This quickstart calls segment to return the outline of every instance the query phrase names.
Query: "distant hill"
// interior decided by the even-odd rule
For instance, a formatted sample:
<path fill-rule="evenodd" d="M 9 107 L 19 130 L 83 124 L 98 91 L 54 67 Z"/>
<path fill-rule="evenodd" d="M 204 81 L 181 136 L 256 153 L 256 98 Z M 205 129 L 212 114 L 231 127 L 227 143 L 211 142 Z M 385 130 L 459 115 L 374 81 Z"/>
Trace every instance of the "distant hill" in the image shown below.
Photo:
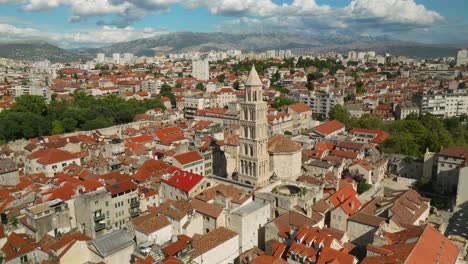
<path fill-rule="evenodd" d="M 98 48 L 85 48 L 70 50 L 66 50 L 45 42 L 32 42 L 0 43 L 0 56 L 14 59 L 37 60 L 49 59 L 54 62 L 62 62 L 92 59 L 100 51 L 110 56 L 113 53 L 122 53 L 129 52 L 139 56 L 152 56 L 158 53 L 176 53 L 194 51 L 200 51 L 238 49 L 244 51 L 251 51 L 260 52 L 273 49 L 290 49 L 297 52 L 305 50 L 312 51 L 335 51 L 345 53 L 350 50 L 373 50 L 380 54 L 387 53 L 415 57 L 439 57 L 456 56 L 456 51 L 462 47 L 458 45 L 432 45 L 413 42 L 406 42 L 394 40 L 387 37 L 355 37 L 337 34 L 323 35 L 311 35 L 287 33 L 236 33 L 238 34 L 216 32 L 210 33 L 176 32 L 152 37 L 117 43 L 109 46 Z"/>
<path fill-rule="evenodd" d="M 29 42 L 16 42 L 0 43 L 0 57 L 21 60 L 25 60 L 38 61 L 47 59 L 53 62 L 68 62 L 73 61 L 86 60 L 91 59 L 93 55 L 86 53 L 66 50 L 53 45 L 46 42 L 38 41 L 31 41 Z"/>
<path fill-rule="evenodd" d="M 296 51 L 309 50 L 346 52 L 350 50 L 374 50 L 379 53 L 388 53 L 396 55 L 412 56 L 417 57 L 438 57 L 455 56 L 457 51 L 460 47 L 453 45 L 432 45 L 394 40 L 386 36 L 380 37 L 353 37 L 345 35 L 334 34 L 321 36 L 289 33 L 241 33 L 235 34 L 214 32 L 213 33 L 176 32 L 161 35 L 153 37 L 118 43 L 97 50 L 107 54 L 129 52 L 139 56 L 152 56 L 156 53 L 160 52 L 167 53 L 177 53 L 181 52 L 238 49 L 245 51 L 251 51 L 260 52 L 273 49 L 290 49 Z"/>

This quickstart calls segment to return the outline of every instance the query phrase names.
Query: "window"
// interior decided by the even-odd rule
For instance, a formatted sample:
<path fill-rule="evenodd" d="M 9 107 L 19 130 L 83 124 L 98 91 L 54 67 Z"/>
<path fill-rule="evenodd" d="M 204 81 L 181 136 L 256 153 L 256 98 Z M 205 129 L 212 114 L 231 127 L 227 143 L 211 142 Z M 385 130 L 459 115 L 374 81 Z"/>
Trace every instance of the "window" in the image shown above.
<path fill-rule="evenodd" d="M 26 263 L 28 260 L 28 256 L 26 255 L 22 256 L 21 255 L 20 262 L 22 263 Z"/>

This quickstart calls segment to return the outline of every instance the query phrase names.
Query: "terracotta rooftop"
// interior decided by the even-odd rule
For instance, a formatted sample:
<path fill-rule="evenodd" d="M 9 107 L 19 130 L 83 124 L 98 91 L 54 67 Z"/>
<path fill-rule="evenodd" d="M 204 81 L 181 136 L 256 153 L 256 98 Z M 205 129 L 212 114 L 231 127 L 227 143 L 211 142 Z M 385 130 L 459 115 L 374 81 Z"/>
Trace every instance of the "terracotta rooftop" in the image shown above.
<path fill-rule="evenodd" d="M 295 112 L 300 113 L 311 111 L 310 110 L 310 106 L 308 104 L 302 103 L 298 103 L 290 105 L 287 107 Z"/>
<path fill-rule="evenodd" d="M 223 227 L 220 227 L 213 230 L 208 233 L 194 238 L 192 244 L 194 250 L 191 254 L 191 258 L 195 258 L 221 245 L 227 241 L 237 236 L 237 233 L 227 228 Z"/>
<path fill-rule="evenodd" d="M 276 135 L 272 137 L 271 137 L 268 142 L 268 152 L 273 153 L 294 153 L 302 150 L 302 146 L 298 143 L 294 141 L 283 135 Z"/>
<path fill-rule="evenodd" d="M 333 121 L 329 121 L 315 127 L 314 130 L 318 132 L 323 135 L 327 135 L 332 133 L 338 130 L 345 128 L 345 125 L 342 123 L 336 120 L 331 120 Z"/>
<path fill-rule="evenodd" d="M 165 227 L 170 225 L 170 223 L 168 219 L 163 215 L 159 215 L 150 213 L 145 215 L 139 216 L 131 220 L 133 225 L 134 225 L 135 229 L 147 235 L 149 235 Z"/>
<path fill-rule="evenodd" d="M 29 159 L 37 159 L 37 162 L 42 164 L 44 165 L 48 165 L 79 158 L 80 157 L 67 151 L 62 150 L 58 149 L 50 148 L 48 149 L 44 149 L 38 150 L 34 152 L 29 155 L 28 156 Z"/>
<path fill-rule="evenodd" d="M 200 175 L 175 168 L 170 168 L 169 171 L 172 175 L 169 179 L 161 179 L 161 183 L 162 182 L 177 188 L 183 191 L 188 193 L 189 192 L 199 183 L 204 179 L 204 177 Z"/>
<path fill-rule="evenodd" d="M 191 151 L 176 155 L 173 158 L 182 165 L 190 164 L 191 163 L 205 159 L 203 157 L 203 156 L 196 151 Z"/>

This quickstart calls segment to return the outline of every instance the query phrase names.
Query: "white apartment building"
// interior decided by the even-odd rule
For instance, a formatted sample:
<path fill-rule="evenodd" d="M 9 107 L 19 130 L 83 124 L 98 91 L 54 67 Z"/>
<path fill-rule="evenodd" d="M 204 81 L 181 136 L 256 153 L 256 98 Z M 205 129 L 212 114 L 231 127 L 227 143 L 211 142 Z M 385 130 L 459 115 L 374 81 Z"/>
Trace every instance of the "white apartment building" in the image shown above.
<path fill-rule="evenodd" d="M 188 119 L 193 119 L 193 115 L 199 110 L 203 110 L 209 108 L 210 108 L 210 101 L 208 98 L 198 97 L 186 97 L 184 103 L 184 109 L 185 117 Z"/>
<path fill-rule="evenodd" d="M 331 93 L 317 93 L 312 90 L 308 96 L 301 96 L 300 102 L 308 104 L 311 108 L 312 114 L 317 115 L 325 115 L 327 118 L 329 112 L 334 106 L 338 104 L 340 105 L 344 105 L 344 100 L 343 96 L 335 95 Z"/>
<path fill-rule="evenodd" d="M 48 102 L 51 98 L 51 94 L 49 88 L 46 86 L 34 86 L 22 85 L 18 85 L 14 87 L 14 95 L 15 97 L 19 97 L 23 95 L 32 95 L 39 96 L 43 97 Z"/>
<path fill-rule="evenodd" d="M 96 62 L 99 63 L 104 63 L 105 61 L 105 54 L 103 53 L 98 53 L 96 58 Z"/>
<path fill-rule="evenodd" d="M 119 64 L 120 62 L 120 53 L 113 53 L 112 59 L 113 57 L 113 63 Z"/>
<path fill-rule="evenodd" d="M 468 94 L 453 94 L 445 93 L 447 94 L 420 95 L 416 95 L 413 100 L 420 108 L 422 113 L 429 113 L 437 116 L 448 117 L 459 116 L 464 114 L 468 114 Z"/>
<path fill-rule="evenodd" d="M 468 50 L 464 49 L 457 51 L 457 66 L 465 65 L 466 67 L 468 64 Z"/>
<path fill-rule="evenodd" d="M 209 63 L 208 59 L 200 59 L 198 60 L 193 60 L 192 63 L 192 76 L 198 80 L 205 81 L 209 80 Z"/>
<path fill-rule="evenodd" d="M 135 56 L 131 53 L 124 53 L 123 55 L 123 59 L 124 63 L 133 63 L 134 57 Z"/>

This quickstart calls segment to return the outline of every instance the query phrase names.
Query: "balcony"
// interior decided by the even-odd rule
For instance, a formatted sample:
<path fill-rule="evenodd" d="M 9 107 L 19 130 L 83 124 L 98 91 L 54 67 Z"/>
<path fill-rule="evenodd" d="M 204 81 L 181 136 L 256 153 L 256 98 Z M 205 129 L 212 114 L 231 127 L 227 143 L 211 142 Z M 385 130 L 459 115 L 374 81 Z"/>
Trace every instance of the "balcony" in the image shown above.
<path fill-rule="evenodd" d="M 136 208 L 140 206 L 140 202 L 138 201 L 131 201 L 130 206 L 130 208 Z"/>
<path fill-rule="evenodd" d="M 139 216 L 140 212 L 140 210 L 138 209 L 130 209 L 129 212 L 131 217 L 133 218 Z"/>
<path fill-rule="evenodd" d="M 98 232 L 105 229 L 106 228 L 106 224 L 100 223 L 96 223 L 95 226 L 95 232 Z"/>
<path fill-rule="evenodd" d="M 95 215 L 94 217 L 94 221 L 97 222 L 105 219 L 105 215 L 103 214 L 98 214 L 100 215 Z"/>

